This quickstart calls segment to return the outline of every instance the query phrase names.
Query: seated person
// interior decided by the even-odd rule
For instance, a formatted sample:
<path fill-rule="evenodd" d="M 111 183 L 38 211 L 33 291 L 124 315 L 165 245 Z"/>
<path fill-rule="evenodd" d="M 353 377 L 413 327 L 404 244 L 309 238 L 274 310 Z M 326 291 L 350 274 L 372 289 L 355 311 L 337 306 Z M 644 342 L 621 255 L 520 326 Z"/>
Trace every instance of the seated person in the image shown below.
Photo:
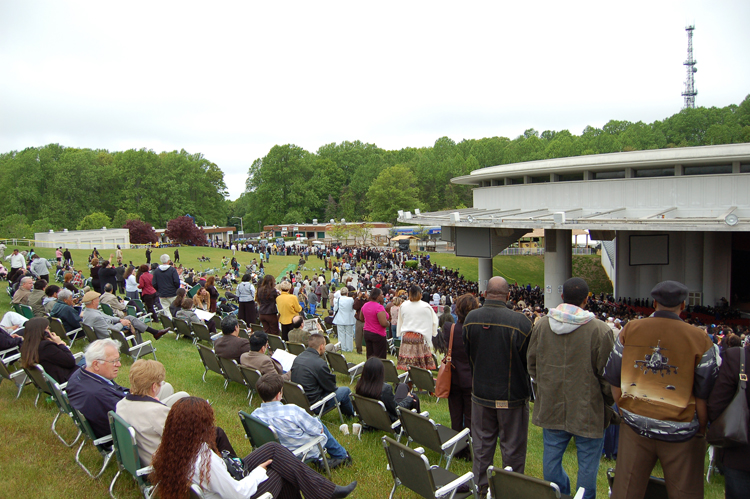
<path fill-rule="evenodd" d="M 51 317 L 59 318 L 67 333 L 81 327 L 81 322 L 79 314 L 74 307 L 73 294 L 67 288 L 58 292 L 56 300 L 50 314 Z"/>
<path fill-rule="evenodd" d="M 95 341 L 87 346 L 85 352 L 86 366 L 75 371 L 70 378 L 66 389 L 71 405 L 82 413 L 89 422 L 96 437 L 100 438 L 111 434 L 108 419 L 108 412 L 116 409 L 116 404 L 129 393 L 128 389 L 121 386 L 115 382 L 121 364 L 119 351 L 120 342 L 107 338 Z M 157 395 L 159 400 L 169 407 L 185 395 L 183 391 L 175 394 L 171 384 L 165 382 Z"/>
<path fill-rule="evenodd" d="M 420 407 L 418 398 L 412 393 L 410 393 L 407 383 L 399 383 L 396 389 L 395 395 L 391 385 L 385 382 L 385 375 L 382 360 L 376 357 L 372 357 L 364 363 L 362 374 L 355 387 L 355 393 L 360 396 L 382 401 L 386 408 L 392 423 L 399 419 L 396 407 L 402 407 L 410 410 L 415 408 L 419 413 Z"/>
<path fill-rule="evenodd" d="M 136 344 L 142 343 L 141 332 L 150 332 L 156 341 L 169 331 L 168 329 L 156 330 L 147 325 L 141 320 L 131 316 L 126 316 L 122 319 L 106 315 L 102 311 L 98 309 L 100 294 L 94 291 L 89 291 L 83 297 L 83 303 L 85 307 L 82 314 L 82 323 L 91 327 L 94 331 L 98 339 L 110 338 L 109 329 L 121 331 L 127 327 L 135 336 Z"/>
<path fill-rule="evenodd" d="M 204 286 L 205 282 L 204 280 L 201 287 L 198 291 L 193 298 L 195 307 L 207 311 L 209 307 L 210 303 L 210 297 Z"/>
<path fill-rule="evenodd" d="M 65 342 L 54 333 L 49 331 L 49 321 L 45 318 L 35 318 L 27 322 L 24 329 L 24 340 L 21 346 L 22 367 L 29 369 L 39 364 L 44 368 L 45 372 L 60 384 L 67 382 L 71 374 L 77 370 L 76 360 Z"/>
<path fill-rule="evenodd" d="M 332 470 L 344 464 L 348 466 L 352 463 L 352 459 L 348 452 L 337 442 L 323 423 L 315 417 L 307 413 L 304 409 L 292 404 L 282 405 L 283 380 L 281 376 L 275 373 L 262 375 L 256 385 L 256 389 L 263 402 L 260 407 L 252 412 L 252 416 L 261 420 L 275 429 L 281 444 L 293 451 L 323 434 L 326 438 L 323 442 L 323 447 L 330 457 L 328 461 L 329 466 Z M 322 465 L 320 453 L 317 447 L 311 450 L 307 456 L 309 460 L 316 460 Z"/>
<path fill-rule="evenodd" d="M 185 320 L 189 323 L 198 323 L 205 324 L 210 332 L 215 335 L 216 331 L 216 327 L 214 321 L 212 320 L 203 321 L 193 310 L 193 300 L 190 298 L 184 297 L 181 302 L 181 308 L 176 312 L 175 317 Z"/>
<path fill-rule="evenodd" d="M 291 381 L 302 386 L 310 404 L 313 404 L 330 393 L 335 392 L 341 408 L 342 413 L 348 416 L 353 416 L 354 412 L 350 396 L 350 389 L 346 387 L 336 387 L 336 375 L 331 372 L 328 365 L 323 358 L 326 343 L 324 337 L 319 334 L 312 334 L 308 342 L 308 348 L 296 357 L 293 363 L 291 371 Z M 334 402 L 330 400 L 325 408 L 332 406 Z"/>
<path fill-rule="evenodd" d="M 44 317 L 45 313 L 43 302 L 44 298 L 46 297 L 45 292 L 47 285 L 47 281 L 43 279 L 39 279 L 33 283 L 33 288 L 27 299 L 27 303 L 32 309 L 34 317 Z"/>
<path fill-rule="evenodd" d="M 60 290 L 60 287 L 56 285 L 48 285 L 44 291 L 45 293 L 45 297 L 43 300 L 42 304 L 46 315 L 50 314 L 58 298 L 58 294 Z"/>
<path fill-rule="evenodd" d="M 18 288 L 13 295 L 12 304 L 23 304 L 28 305 L 28 298 L 31 293 L 34 286 L 34 282 L 32 277 L 28 276 L 23 276 L 20 280 Z M 18 274 L 23 275 L 23 272 Z"/>
<path fill-rule="evenodd" d="M 0 326 L 9 332 L 15 331 L 19 329 L 22 329 L 24 325 L 28 320 L 25 316 L 12 311 L 8 311 L 10 312 L 5 313 L 2 320 L 0 322 Z"/>
<path fill-rule="evenodd" d="M 286 448 L 275 442 L 268 443 L 255 450 L 242 460 L 243 469 L 249 473 L 240 480 L 235 480 L 227 470 L 226 464 L 214 449 L 215 421 L 213 408 L 204 400 L 196 397 L 188 397 L 177 402 L 170 411 L 166 420 L 161 442 L 153 458 L 152 465 L 155 471 L 148 477 L 152 483 L 159 483 L 158 495 L 162 499 L 184 499 L 192 482 L 201 488 L 202 497 L 219 498 L 252 498 L 270 492 L 274 498 L 300 498 L 300 491 L 306 499 L 340 499 L 348 496 L 356 486 L 356 481 L 345 487 L 337 486 L 320 475 L 299 460 Z"/>
<path fill-rule="evenodd" d="M 250 336 L 249 342 L 250 346 L 250 351 L 242 354 L 240 358 L 240 364 L 251 369 L 257 370 L 263 375 L 273 373 L 281 375 L 284 380 L 291 380 L 291 372 L 284 373 L 281 364 L 276 360 L 266 354 L 268 347 L 268 336 L 265 332 L 257 331 Z"/>
<path fill-rule="evenodd" d="M 186 299 L 187 291 L 185 288 L 178 288 L 176 292 L 175 300 L 169 305 L 169 309 L 172 316 L 176 317 L 177 312 L 182 309 L 182 301 L 185 297 Z"/>
<path fill-rule="evenodd" d="M 214 349 L 217 356 L 226 359 L 232 359 L 239 363 L 241 355 L 250 351 L 250 345 L 247 339 L 239 337 L 239 321 L 235 315 L 228 315 L 223 318 L 221 324 L 223 335 L 214 342 Z"/>
<path fill-rule="evenodd" d="M 116 317 L 123 318 L 127 316 L 127 306 L 114 294 L 115 290 L 111 283 L 104 284 L 104 293 L 99 298 L 100 303 L 110 306 Z"/>
<path fill-rule="evenodd" d="M 131 367 L 129 373 L 130 393 L 116 404 L 116 413 L 136 430 L 136 442 L 140 459 L 143 467 L 151 464 L 153 454 L 159 446 L 165 422 L 171 408 L 158 399 L 158 395 L 166 376 L 166 371 L 162 363 L 154 360 L 138 359 Z M 225 433 L 221 428 L 216 427 L 216 444 L 219 451 L 228 450 L 231 457 L 237 457 Z M 174 402 L 189 395 L 184 392 L 179 392 L 169 399 Z"/>
<path fill-rule="evenodd" d="M 20 335 L 6 331 L 6 329 L 0 326 L 0 351 L 8 350 L 14 348 L 20 347 L 23 341 L 23 337 Z"/>
<path fill-rule="evenodd" d="M 289 333 L 289 341 L 295 343 L 300 343 L 307 346 L 310 336 L 310 332 L 304 329 L 304 320 L 301 316 L 296 316 L 292 321 L 293 328 Z M 335 352 L 337 347 L 332 343 L 327 343 L 325 349 L 329 352 Z M 317 325 L 318 333 L 328 338 L 319 322 Z"/>

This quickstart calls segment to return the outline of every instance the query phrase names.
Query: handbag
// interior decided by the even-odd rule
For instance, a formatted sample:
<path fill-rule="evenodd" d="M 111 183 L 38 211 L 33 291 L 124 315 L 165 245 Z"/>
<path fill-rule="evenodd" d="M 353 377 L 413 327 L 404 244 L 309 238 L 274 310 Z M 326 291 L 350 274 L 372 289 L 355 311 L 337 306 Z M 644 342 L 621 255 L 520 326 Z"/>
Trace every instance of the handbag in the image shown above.
<path fill-rule="evenodd" d="M 449 343 L 447 355 L 443 359 L 439 368 L 436 384 L 435 393 L 437 398 L 447 398 L 450 394 L 452 371 L 452 349 L 455 324 L 452 324 L 451 327 Z"/>
<path fill-rule="evenodd" d="M 247 474 L 243 466 L 242 461 L 236 458 L 231 458 L 228 450 L 222 450 L 222 459 L 224 462 L 230 475 L 236 480 L 242 480 Z"/>
<path fill-rule="evenodd" d="M 708 443 L 717 447 L 732 447 L 748 444 L 748 422 L 750 419 L 750 413 L 745 392 L 747 379 L 745 364 L 745 348 L 740 346 L 740 364 L 739 381 L 737 391 L 733 399 L 727 407 L 717 419 L 712 422 L 707 433 L 706 438 Z"/>

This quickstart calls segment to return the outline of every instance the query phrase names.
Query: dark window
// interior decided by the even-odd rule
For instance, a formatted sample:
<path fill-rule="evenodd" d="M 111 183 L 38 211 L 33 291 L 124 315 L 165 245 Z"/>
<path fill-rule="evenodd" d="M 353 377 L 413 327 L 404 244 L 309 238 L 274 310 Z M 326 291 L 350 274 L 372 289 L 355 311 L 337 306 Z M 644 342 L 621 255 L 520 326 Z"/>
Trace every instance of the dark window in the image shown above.
<path fill-rule="evenodd" d="M 702 175 L 721 174 L 732 173 L 732 164 L 728 165 L 723 165 L 701 166 L 686 166 L 684 169 L 684 175 Z"/>
<path fill-rule="evenodd" d="M 518 177 L 516 178 L 511 178 L 507 179 L 509 185 L 515 185 L 522 184 L 524 183 L 524 179 L 522 177 Z"/>
<path fill-rule="evenodd" d="M 674 176 L 674 167 L 670 168 L 644 169 L 637 169 L 635 177 L 639 178 L 650 177 L 655 177 Z"/>
<path fill-rule="evenodd" d="M 537 176 L 531 177 L 531 183 L 545 183 L 550 182 L 550 175 L 545 175 L 543 176 Z"/>
<path fill-rule="evenodd" d="M 317 232 L 317 238 L 320 239 L 324 239 L 326 237 L 325 232 Z"/>
<path fill-rule="evenodd" d="M 562 182 L 573 181 L 580 181 L 584 180 L 584 174 L 582 173 L 573 173 L 571 174 L 563 174 L 559 175 L 558 180 L 558 181 Z"/>
<path fill-rule="evenodd" d="M 619 171 L 614 171 L 594 172 L 594 180 L 607 179 L 614 179 L 625 178 L 625 173 L 624 169 Z"/>
<path fill-rule="evenodd" d="M 741 164 L 740 167 L 740 173 L 750 173 L 750 164 Z"/>

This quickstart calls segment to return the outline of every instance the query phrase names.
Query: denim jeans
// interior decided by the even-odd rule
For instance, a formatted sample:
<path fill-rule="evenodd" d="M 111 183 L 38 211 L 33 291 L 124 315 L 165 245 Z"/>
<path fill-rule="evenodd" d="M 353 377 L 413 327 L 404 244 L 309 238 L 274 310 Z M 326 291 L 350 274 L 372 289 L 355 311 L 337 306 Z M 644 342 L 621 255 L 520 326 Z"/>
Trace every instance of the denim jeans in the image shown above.
<path fill-rule="evenodd" d="M 338 387 L 336 390 L 336 399 L 339 401 L 342 414 L 348 416 L 354 416 L 354 411 L 350 396 L 351 390 L 347 387 Z M 327 411 L 334 406 L 335 402 L 331 400 L 326 404 L 325 411 Z"/>
<path fill-rule="evenodd" d="M 347 452 L 336 440 L 331 434 L 324 423 L 323 425 L 323 431 L 327 438 L 327 442 L 325 446 L 325 449 L 331 458 L 338 459 L 343 459 L 347 457 Z"/>
<path fill-rule="evenodd" d="M 355 325 L 338 325 L 337 329 L 338 331 L 339 340 L 341 341 L 341 347 L 342 351 L 347 352 L 353 351 L 354 346 L 353 346 L 355 331 Z"/>
<path fill-rule="evenodd" d="M 750 489 L 750 472 L 735 469 L 724 466 L 725 484 L 725 499 L 738 499 L 743 497 L 747 497 L 748 489 Z"/>
<path fill-rule="evenodd" d="M 570 480 L 562 466 L 562 459 L 570 439 L 574 437 L 577 451 L 578 467 L 577 487 L 585 488 L 584 499 L 596 499 L 596 483 L 598 470 L 601 457 L 604 438 L 586 438 L 577 436 L 562 430 L 553 430 L 543 429 L 543 436 L 544 447 L 543 464 L 544 479 L 557 484 L 562 494 L 571 495 Z"/>

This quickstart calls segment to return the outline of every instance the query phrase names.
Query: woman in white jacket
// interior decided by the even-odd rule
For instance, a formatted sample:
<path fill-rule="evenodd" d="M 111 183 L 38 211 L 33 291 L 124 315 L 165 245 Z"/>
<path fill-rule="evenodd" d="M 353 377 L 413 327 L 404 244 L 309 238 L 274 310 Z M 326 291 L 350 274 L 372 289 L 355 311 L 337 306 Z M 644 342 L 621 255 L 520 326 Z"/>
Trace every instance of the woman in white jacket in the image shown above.
<path fill-rule="evenodd" d="M 421 300 L 422 296 L 422 289 L 414 283 L 409 290 L 409 301 L 404 302 L 399 309 L 396 335 L 401 338 L 397 368 L 401 370 L 408 370 L 410 366 L 414 366 L 430 370 L 436 370 L 436 365 L 432 353 L 432 338 L 437 336 L 439 319 L 432 307 L 427 303 Z"/>
<path fill-rule="evenodd" d="M 355 332 L 355 314 L 353 309 L 354 299 L 348 296 L 348 289 L 344 287 L 338 292 L 341 296 L 334 303 L 334 311 L 335 315 L 333 319 L 333 324 L 337 326 L 339 340 L 341 341 L 342 351 L 349 352 L 353 351 L 353 343 Z"/>

